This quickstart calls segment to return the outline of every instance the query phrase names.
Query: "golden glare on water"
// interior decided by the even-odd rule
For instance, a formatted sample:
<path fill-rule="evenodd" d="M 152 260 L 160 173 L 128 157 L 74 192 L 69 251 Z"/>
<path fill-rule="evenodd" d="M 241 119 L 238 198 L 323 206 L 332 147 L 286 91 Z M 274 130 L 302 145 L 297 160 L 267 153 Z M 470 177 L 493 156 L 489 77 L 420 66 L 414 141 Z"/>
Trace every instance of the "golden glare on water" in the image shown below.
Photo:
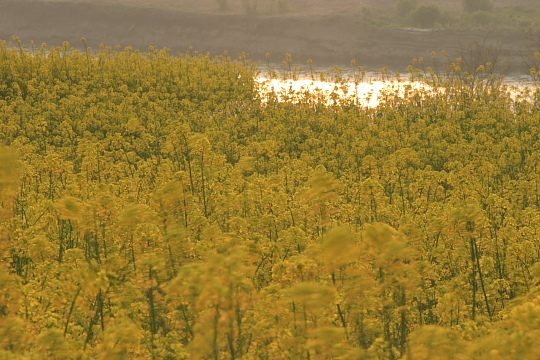
<path fill-rule="evenodd" d="M 274 96 L 277 101 L 290 101 L 294 103 L 299 102 L 321 102 L 327 105 L 331 105 L 343 103 L 349 101 L 357 105 L 364 107 L 376 107 L 389 96 L 406 97 L 418 91 L 429 92 L 432 88 L 428 85 L 422 82 L 418 82 L 391 80 L 375 80 L 367 82 L 346 82 L 340 83 L 307 79 L 293 80 L 270 79 L 262 77 L 255 79 L 258 86 L 258 90 L 263 102 L 267 102 Z"/>
<path fill-rule="evenodd" d="M 393 102 L 415 96 L 422 98 L 426 96 L 445 93 L 446 84 L 442 83 L 435 84 L 414 80 L 406 80 L 397 78 L 382 80 L 347 81 L 339 82 L 309 79 L 271 79 L 263 77 L 257 77 L 255 83 L 263 103 L 274 101 L 282 102 L 332 105 L 353 104 L 357 106 L 368 108 L 376 107 L 383 103 Z M 496 86 L 507 92 L 512 100 L 532 100 L 534 86 L 529 83 L 515 79 Z M 481 85 L 486 89 L 491 87 L 483 82 L 478 82 L 477 86 Z"/>

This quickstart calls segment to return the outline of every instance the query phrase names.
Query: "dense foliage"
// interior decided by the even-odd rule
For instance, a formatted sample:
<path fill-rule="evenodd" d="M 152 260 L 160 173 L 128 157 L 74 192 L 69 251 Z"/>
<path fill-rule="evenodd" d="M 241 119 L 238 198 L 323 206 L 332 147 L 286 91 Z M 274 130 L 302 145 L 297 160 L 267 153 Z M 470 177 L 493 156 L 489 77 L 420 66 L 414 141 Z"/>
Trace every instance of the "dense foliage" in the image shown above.
<path fill-rule="evenodd" d="M 298 103 L 279 102 L 272 96 L 262 103 L 252 80 L 257 67 L 246 61 L 193 53 L 173 57 L 167 50 L 138 51 L 102 48 L 95 54 L 60 48 L 25 51 L 10 48 L 5 43 L 0 47 L 0 202 L 0 359 L 283 359 L 511 359 L 536 359 L 540 357 L 540 141 L 539 92 L 513 96 L 496 85 L 457 79 L 440 81 L 444 89 L 427 93 L 412 90 L 402 98 L 391 94 L 377 108 L 362 108 L 346 101 L 328 107 L 308 97 Z"/>

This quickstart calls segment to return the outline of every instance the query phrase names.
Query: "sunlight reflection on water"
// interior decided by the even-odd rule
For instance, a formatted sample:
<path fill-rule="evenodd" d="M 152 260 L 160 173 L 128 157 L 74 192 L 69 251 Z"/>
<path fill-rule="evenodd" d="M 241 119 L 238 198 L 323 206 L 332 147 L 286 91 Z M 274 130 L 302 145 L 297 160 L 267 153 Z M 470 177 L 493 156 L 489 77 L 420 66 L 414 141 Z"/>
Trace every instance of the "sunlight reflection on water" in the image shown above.
<path fill-rule="evenodd" d="M 422 96 L 432 93 L 434 88 L 425 82 L 404 80 L 377 80 L 354 82 L 337 82 L 308 79 L 272 79 L 260 77 L 255 79 L 261 99 L 265 104 L 273 99 L 280 102 L 289 101 L 293 103 L 306 102 L 311 104 L 320 103 L 327 105 L 350 103 L 364 107 L 375 107 L 385 101 L 400 98 L 410 97 L 421 93 Z M 535 89 L 532 83 L 518 82 L 513 79 L 513 81 L 505 81 L 503 87 L 511 96 L 515 100 L 520 98 L 529 90 Z M 437 87 L 437 92 L 444 92 L 443 87 Z M 530 94 L 524 97 L 528 98 Z"/>
<path fill-rule="evenodd" d="M 277 101 L 306 102 L 311 103 L 321 101 L 323 104 L 330 105 L 348 102 L 365 107 L 377 107 L 386 95 L 405 97 L 419 90 L 430 92 L 432 87 L 422 82 L 398 81 L 388 81 L 378 80 L 367 82 L 351 82 L 337 83 L 329 81 L 324 81 L 307 79 L 295 80 L 285 80 L 262 78 L 257 78 L 256 81 L 263 102 L 267 102 L 274 97 Z"/>

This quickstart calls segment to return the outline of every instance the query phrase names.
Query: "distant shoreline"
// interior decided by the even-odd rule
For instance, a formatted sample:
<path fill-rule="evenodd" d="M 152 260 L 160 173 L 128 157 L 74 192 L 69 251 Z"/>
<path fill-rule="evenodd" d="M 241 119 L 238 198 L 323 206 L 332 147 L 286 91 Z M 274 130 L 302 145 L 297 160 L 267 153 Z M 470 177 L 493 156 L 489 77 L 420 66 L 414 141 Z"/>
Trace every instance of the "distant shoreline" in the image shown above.
<path fill-rule="evenodd" d="M 505 73 L 521 75 L 529 72 L 526 60 L 533 55 L 533 42 L 527 39 L 528 33 L 521 31 L 439 30 L 397 29 L 375 29 L 360 25 L 354 17 L 341 16 L 337 22 L 326 17 L 279 16 L 265 17 L 251 17 L 239 15 L 193 14 L 170 11 L 111 5 L 103 5 L 0 0 L 0 39 L 9 40 L 16 34 L 26 46 L 32 40 L 39 44 L 45 42 L 50 46 L 61 46 L 64 40 L 77 48 L 82 48 L 81 38 L 86 38 L 89 46 L 97 49 L 100 43 L 110 46 L 129 46 L 146 52 L 150 44 L 156 48 L 170 47 L 172 53 L 184 53 L 191 48 L 195 51 L 220 55 L 227 51 L 232 58 L 237 58 L 243 52 L 254 61 L 266 62 L 265 55 L 268 51 L 274 64 L 284 60 L 287 53 L 291 54 L 295 65 L 306 67 L 308 59 L 312 59 L 314 66 L 323 68 L 338 65 L 344 68 L 354 59 L 367 70 L 377 71 L 386 66 L 393 72 L 405 73 L 413 58 L 422 57 L 426 59 L 426 66 L 430 66 L 431 52 L 446 50 L 451 58 L 457 58 L 462 50 L 471 44 L 479 44 L 488 49 L 500 49 L 497 66 Z"/>

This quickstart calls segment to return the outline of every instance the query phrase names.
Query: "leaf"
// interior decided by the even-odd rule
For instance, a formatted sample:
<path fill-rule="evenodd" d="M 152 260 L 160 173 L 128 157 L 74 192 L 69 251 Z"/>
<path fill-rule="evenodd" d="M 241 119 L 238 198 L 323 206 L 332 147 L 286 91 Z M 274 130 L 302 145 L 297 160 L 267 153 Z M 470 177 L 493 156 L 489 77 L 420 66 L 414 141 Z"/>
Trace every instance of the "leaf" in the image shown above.
<path fill-rule="evenodd" d="M 61 199 L 55 204 L 56 208 L 60 213 L 60 218 L 68 220 L 79 220 L 83 218 L 84 214 L 84 210 L 82 202 L 78 199 L 73 197 L 68 196 Z"/>
<path fill-rule="evenodd" d="M 153 223 L 156 218 L 156 214 L 149 206 L 142 204 L 133 204 L 126 207 L 120 216 L 120 220 L 123 225 L 128 226 L 136 226 L 140 224 L 146 224 Z"/>
<path fill-rule="evenodd" d="M 20 168 L 17 162 L 17 156 L 10 149 L 0 145 L 0 192 L 7 187 L 14 185 L 17 179 Z"/>
<path fill-rule="evenodd" d="M 334 227 L 325 235 L 323 243 L 321 246 L 321 257 L 331 273 L 340 267 L 356 259 L 359 254 L 359 248 L 355 246 L 355 241 L 347 227 L 343 226 L 339 227 Z"/>
<path fill-rule="evenodd" d="M 418 327 L 410 336 L 410 344 L 406 359 L 411 360 L 432 360 L 430 359 L 452 360 L 461 358 L 465 359 L 464 354 L 464 346 L 458 335 L 454 331 L 439 326 L 431 325 Z"/>
<path fill-rule="evenodd" d="M 335 291 L 321 283 L 313 282 L 303 282 L 292 286 L 286 293 L 288 297 L 305 306 L 307 310 L 316 311 L 314 310 L 322 311 L 324 307 L 332 306 L 336 296 Z"/>

